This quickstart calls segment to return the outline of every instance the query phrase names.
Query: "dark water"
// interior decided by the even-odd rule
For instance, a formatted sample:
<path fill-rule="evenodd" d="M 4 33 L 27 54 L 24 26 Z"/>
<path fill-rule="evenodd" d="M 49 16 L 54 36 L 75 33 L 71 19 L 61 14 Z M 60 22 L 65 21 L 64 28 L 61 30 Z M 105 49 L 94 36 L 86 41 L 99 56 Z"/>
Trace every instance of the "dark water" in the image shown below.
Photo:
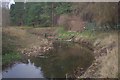
<path fill-rule="evenodd" d="M 91 56 L 92 51 L 89 50 L 82 46 L 78 44 L 69 43 L 65 42 L 55 43 L 54 44 L 55 49 L 54 50 L 49 52 L 49 54 L 47 54 L 43 57 L 35 58 L 31 58 L 27 59 L 27 61 L 23 63 L 23 62 L 16 63 L 12 65 L 13 66 L 6 68 L 4 71 L 3 69 L 2 75 L 3 73 L 3 78 L 65 78 L 66 76 L 66 74 L 72 74 L 74 70 L 78 67 L 83 68 L 85 70 L 90 66 L 93 60 L 94 59 L 92 55 Z"/>

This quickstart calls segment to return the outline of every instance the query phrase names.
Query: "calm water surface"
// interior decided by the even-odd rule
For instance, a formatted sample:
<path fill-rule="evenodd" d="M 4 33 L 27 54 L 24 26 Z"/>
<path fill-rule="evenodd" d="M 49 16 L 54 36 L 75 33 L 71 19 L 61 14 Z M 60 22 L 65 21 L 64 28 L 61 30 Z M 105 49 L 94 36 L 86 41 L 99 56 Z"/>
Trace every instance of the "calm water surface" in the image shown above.
<path fill-rule="evenodd" d="M 33 62 L 32 64 L 30 61 L 30 59 L 28 59 L 28 64 L 26 63 L 27 64 L 23 63 L 17 63 L 13 64 L 11 68 L 7 68 L 9 69 L 3 71 L 3 78 L 43 78 L 43 72 L 41 71 L 41 67 L 36 67 Z"/>
<path fill-rule="evenodd" d="M 70 74 L 78 67 L 83 68 L 85 70 L 90 66 L 93 60 L 94 59 L 92 55 L 90 54 L 93 52 L 84 47 L 78 44 L 69 44 L 65 42 L 64 43 L 62 42 L 63 43 L 58 42 L 60 43 L 55 43 L 54 45 L 55 49 L 52 51 L 48 53 L 50 54 L 46 54 L 45 57 L 37 58 L 31 58 L 27 59 L 27 61 L 23 63 L 24 62 L 18 62 L 14 64 L 11 66 L 9 66 L 3 70 L 2 75 L 3 73 L 3 78 L 65 78 L 66 76 L 66 74 Z"/>

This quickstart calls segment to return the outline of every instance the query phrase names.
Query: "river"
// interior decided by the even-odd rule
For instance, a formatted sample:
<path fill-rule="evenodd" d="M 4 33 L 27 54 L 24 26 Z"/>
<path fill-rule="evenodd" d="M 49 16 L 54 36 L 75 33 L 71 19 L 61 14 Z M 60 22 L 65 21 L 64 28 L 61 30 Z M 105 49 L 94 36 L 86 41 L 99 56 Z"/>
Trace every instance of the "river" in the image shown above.
<path fill-rule="evenodd" d="M 44 55 L 44 56 L 33 58 L 27 58 L 23 61 L 19 62 L 16 62 L 13 64 L 4 68 L 3 73 L 2 71 L 3 78 L 64 78 L 69 77 L 67 76 L 73 74 L 74 70 L 78 67 L 83 69 L 84 71 L 91 65 L 93 60 L 94 60 L 94 58 L 92 54 L 93 51 L 92 51 L 88 49 L 84 46 L 79 44 L 67 42 L 58 42 L 54 44 L 54 50 L 50 51 L 49 53 Z"/>

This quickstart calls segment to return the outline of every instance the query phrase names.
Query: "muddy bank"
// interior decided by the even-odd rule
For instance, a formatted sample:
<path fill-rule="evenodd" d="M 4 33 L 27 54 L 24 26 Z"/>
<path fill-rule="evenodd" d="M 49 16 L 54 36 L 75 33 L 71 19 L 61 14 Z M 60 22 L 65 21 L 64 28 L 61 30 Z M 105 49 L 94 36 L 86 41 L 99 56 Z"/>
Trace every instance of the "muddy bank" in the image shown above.
<path fill-rule="evenodd" d="M 32 57 L 36 57 L 43 56 L 45 54 L 49 53 L 49 51 L 53 49 L 53 40 L 51 40 L 53 38 L 55 38 L 56 33 L 54 28 L 32 28 L 28 29 L 23 29 L 27 31 L 27 33 L 31 34 L 32 36 L 31 37 L 35 38 L 28 41 L 31 41 L 30 45 L 31 44 L 30 46 L 29 44 L 29 46 L 25 48 L 20 50 L 23 55 L 30 57 L 31 56 Z M 49 38 L 50 36 L 50 39 Z"/>
<path fill-rule="evenodd" d="M 117 78 L 118 72 L 118 62 L 117 57 L 118 59 L 117 55 L 118 57 L 118 52 L 117 52 L 118 50 L 117 35 L 113 34 L 115 35 L 110 35 L 102 39 L 96 39 L 94 43 L 93 44 L 93 50 L 94 50 L 93 54 L 95 58 L 95 59 L 92 64 L 87 70 L 83 72 L 83 70 L 79 69 L 74 70 L 79 73 L 77 73 L 73 74 L 77 77 L 75 78 Z M 80 76 L 80 73 L 84 73 L 82 74 Z"/>
<path fill-rule="evenodd" d="M 83 37 L 78 37 L 76 36 L 70 39 L 65 40 L 63 39 L 56 38 L 58 39 L 55 38 L 58 36 L 48 36 L 48 37 L 41 40 L 42 45 L 33 46 L 27 49 L 27 48 L 22 51 L 23 54 L 30 57 L 31 56 L 38 57 L 45 56 L 43 55 L 49 53 L 49 51 L 54 49 L 53 43 L 56 41 L 62 41 L 71 42 L 83 45 L 90 50 L 94 51 L 93 52 L 92 54 L 95 58 L 95 59 L 89 68 L 86 70 L 83 69 L 78 67 L 73 71 L 72 76 L 72 77 L 79 78 L 104 78 L 108 77 L 112 78 L 116 78 L 117 70 L 118 72 L 117 67 L 117 62 L 116 58 L 117 60 L 116 54 L 117 56 L 117 41 L 116 34 L 114 35 L 110 34 L 109 36 L 105 36 L 104 38 L 98 38 L 93 42 L 90 41 L 92 40 L 88 40 Z M 113 64 L 115 65 L 110 65 Z M 71 78 L 71 73 L 70 76 Z M 68 73 L 67 75 L 69 75 Z M 50 39 L 51 38 L 53 39 Z"/>
<path fill-rule="evenodd" d="M 42 38 L 43 38 L 40 43 L 42 43 L 40 45 L 36 45 L 29 47 L 31 48 L 26 48 L 21 51 L 22 54 L 26 56 L 38 57 L 44 55 L 44 54 L 48 54 L 49 52 L 50 51 L 57 47 L 58 46 L 54 46 L 61 43 L 59 42 L 64 43 L 64 42 L 67 43 L 65 42 L 72 43 L 70 42 L 81 45 L 87 48 L 88 48 L 88 49 L 93 51 L 93 47 L 92 43 L 88 40 L 81 38 L 76 37 L 71 40 L 67 39 L 69 40 L 66 40 L 62 39 L 62 40 L 58 38 L 55 37 L 57 36 L 51 36 L 51 39 L 50 37 L 44 38 L 46 37 L 41 37 Z M 40 38 L 40 34 L 39 36 Z M 62 48 L 62 45 L 61 46 Z"/>
<path fill-rule="evenodd" d="M 48 39 L 44 39 L 41 43 L 43 44 L 41 45 L 36 45 L 29 48 L 26 48 L 21 51 L 22 54 L 29 57 L 31 56 L 32 57 L 39 57 L 44 55 L 45 54 L 49 53 L 49 51 L 53 49 L 53 44 L 52 43 L 54 42 L 50 41 L 46 40 Z"/>
<path fill-rule="evenodd" d="M 73 42 L 83 45 L 87 48 L 91 50 L 94 50 L 94 47 L 92 42 L 90 41 L 92 40 L 89 40 L 79 37 L 76 36 L 73 40 Z"/>

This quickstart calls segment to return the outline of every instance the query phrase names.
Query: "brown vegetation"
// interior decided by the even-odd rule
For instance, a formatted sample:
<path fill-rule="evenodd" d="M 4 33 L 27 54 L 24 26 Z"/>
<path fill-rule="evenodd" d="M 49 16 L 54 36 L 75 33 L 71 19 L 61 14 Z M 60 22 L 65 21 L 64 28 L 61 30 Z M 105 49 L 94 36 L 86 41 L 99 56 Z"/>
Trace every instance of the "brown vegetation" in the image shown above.
<path fill-rule="evenodd" d="M 49 35 L 55 33 L 53 32 L 54 28 L 50 28 L 46 29 L 40 28 L 41 29 L 37 28 L 30 28 L 30 29 L 19 27 L 21 28 L 15 27 L 5 27 L 7 28 L 3 28 L 3 32 L 2 32 L 4 37 L 3 40 L 3 53 L 9 53 L 5 51 L 7 51 L 11 52 L 11 50 L 18 51 L 20 52 L 18 53 L 21 53 L 27 56 L 33 56 L 44 55 L 42 54 L 47 52 L 45 51 L 50 51 L 48 50 L 52 49 L 52 45 L 50 40 L 49 42 L 49 40 L 45 38 L 44 34 L 47 33 Z M 12 48 L 13 47 L 15 48 Z"/>
<path fill-rule="evenodd" d="M 58 20 L 58 24 L 61 26 L 64 26 L 65 28 L 65 29 L 73 31 L 82 31 L 83 30 L 85 26 L 85 22 L 79 17 L 81 16 L 69 15 L 61 15 Z"/>
<path fill-rule="evenodd" d="M 95 46 L 94 51 L 95 61 L 93 63 L 86 71 L 81 77 L 84 78 L 118 78 L 118 34 L 113 32 L 113 34 L 111 34 L 103 38 L 99 38 L 95 41 L 94 46 Z"/>
<path fill-rule="evenodd" d="M 118 16 L 118 3 L 117 2 L 115 3 L 116 2 L 108 3 L 110 2 L 102 3 L 104 2 L 96 3 L 92 2 L 94 3 L 73 3 L 74 5 L 73 9 L 74 7 L 74 14 L 79 15 L 81 16 L 83 20 L 90 22 L 95 22 L 99 25 L 106 25 L 117 24 Z"/>

